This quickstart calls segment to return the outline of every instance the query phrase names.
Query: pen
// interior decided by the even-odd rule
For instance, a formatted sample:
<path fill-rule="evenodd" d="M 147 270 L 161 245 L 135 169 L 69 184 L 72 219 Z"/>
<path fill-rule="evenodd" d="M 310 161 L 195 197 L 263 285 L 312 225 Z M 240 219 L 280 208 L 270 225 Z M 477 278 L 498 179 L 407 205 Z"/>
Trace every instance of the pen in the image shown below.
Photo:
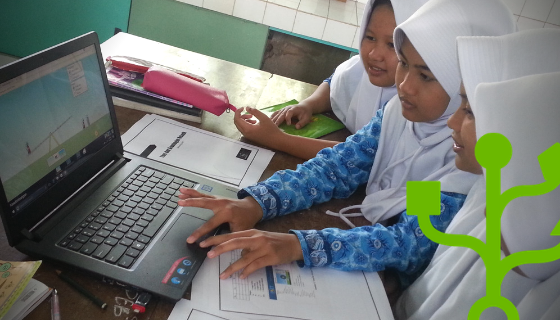
<path fill-rule="evenodd" d="M 67 276 L 59 270 L 56 270 L 56 272 L 60 278 L 66 282 L 79 292 L 85 296 L 101 308 L 104 309 L 107 307 L 107 304 L 95 296 L 83 287 Z"/>
<path fill-rule="evenodd" d="M 54 320 L 61 320 L 60 313 L 59 300 L 58 296 L 57 291 L 56 289 L 53 289 L 53 291 L 51 299 L 51 319 Z"/>

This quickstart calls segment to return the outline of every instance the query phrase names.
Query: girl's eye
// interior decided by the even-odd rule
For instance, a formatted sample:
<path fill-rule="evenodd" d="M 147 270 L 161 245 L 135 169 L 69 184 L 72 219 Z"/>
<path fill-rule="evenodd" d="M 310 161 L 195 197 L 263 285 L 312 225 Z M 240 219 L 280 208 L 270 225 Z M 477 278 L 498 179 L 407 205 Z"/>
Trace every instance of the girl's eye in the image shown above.
<path fill-rule="evenodd" d="M 433 78 L 423 73 L 421 73 L 420 76 L 422 80 L 428 82 L 428 81 L 432 81 L 433 79 Z"/>
<path fill-rule="evenodd" d="M 463 110 L 464 113 L 469 116 L 474 116 L 474 115 L 471 109 L 467 107 L 464 107 Z"/>
<path fill-rule="evenodd" d="M 393 49 L 394 49 L 394 43 L 388 43 L 388 46 Z"/>
<path fill-rule="evenodd" d="M 407 64 L 404 60 L 400 59 L 398 61 L 400 65 L 401 63 L 401 66 L 406 67 L 407 65 Z"/>

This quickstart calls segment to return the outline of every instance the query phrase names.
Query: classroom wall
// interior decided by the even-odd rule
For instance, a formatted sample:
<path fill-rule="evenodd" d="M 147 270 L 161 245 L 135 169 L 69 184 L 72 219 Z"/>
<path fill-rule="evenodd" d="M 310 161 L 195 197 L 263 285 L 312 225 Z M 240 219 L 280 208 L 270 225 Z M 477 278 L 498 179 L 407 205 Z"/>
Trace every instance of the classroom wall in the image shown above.
<path fill-rule="evenodd" d="M 23 57 L 91 31 L 97 32 L 101 42 L 105 41 L 113 35 L 116 27 L 127 32 L 131 0 L 97 0 L 93 1 L 85 0 L 11 0 L 0 3 L 0 52 L 17 57 Z"/>
<path fill-rule="evenodd" d="M 260 68 L 268 34 L 268 26 L 226 15 L 213 11 L 172 0 L 132 0 L 131 13 L 129 27 L 129 33 L 177 47 L 255 68 Z"/>
<path fill-rule="evenodd" d="M 540 28 L 560 28 L 560 0 L 504 0 L 505 4 L 509 7 L 517 19 L 517 24 L 520 30 Z"/>

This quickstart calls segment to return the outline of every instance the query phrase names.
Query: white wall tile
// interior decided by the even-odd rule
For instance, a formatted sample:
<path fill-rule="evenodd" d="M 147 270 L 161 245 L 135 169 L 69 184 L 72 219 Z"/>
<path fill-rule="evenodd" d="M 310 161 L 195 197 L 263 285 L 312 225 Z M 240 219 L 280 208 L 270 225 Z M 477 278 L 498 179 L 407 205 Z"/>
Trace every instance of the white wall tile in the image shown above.
<path fill-rule="evenodd" d="M 233 15 L 233 9 L 235 0 L 204 0 L 203 7 L 207 9 L 215 11 L 229 15 Z"/>
<path fill-rule="evenodd" d="M 365 6 L 365 2 L 361 2 L 357 1 L 356 4 L 357 9 L 360 10 L 364 10 Z"/>
<path fill-rule="evenodd" d="M 349 47 L 359 49 L 359 27 L 362 21 L 363 10 L 368 0 L 349 0 L 345 3 L 337 0 L 176 0 L 184 3 L 205 8 L 291 32 Z M 551 28 L 560 28 L 560 0 L 502 0 L 514 14 L 520 30 L 546 27 Z"/>
<path fill-rule="evenodd" d="M 503 0 L 506 5 L 512 12 L 513 13 L 517 15 L 520 15 L 526 0 Z"/>
<path fill-rule="evenodd" d="M 291 32 L 293 29 L 294 22 L 295 20 L 296 10 L 276 5 L 271 3 L 267 3 L 263 20 L 263 24 L 280 29 Z"/>
<path fill-rule="evenodd" d="M 525 4 L 522 11 L 520 15 L 523 17 L 525 17 L 541 21 L 546 21 L 551 9 L 552 9 L 555 0 L 526 0 Z"/>
<path fill-rule="evenodd" d="M 355 33 L 354 39 L 352 44 L 352 48 L 358 49 L 359 50 L 361 45 L 360 32 L 360 28 L 358 27 Z"/>
<path fill-rule="evenodd" d="M 545 22 L 531 19 L 523 17 L 519 17 L 517 24 L 519 30 L 536 29 L 545 27 L 544 26 Z"/>
<path fill-rule="evenodd" d="M 302 12 L 297 12 L 294 25 L 293 32 L 299 34 L 310 37 L 318 39 L 322 37 L 325 27 L 327 19 L 326 18 L 317 16 Z"/>
<path fill-rule="evenodd" d="M 560 25 L 560 0 L 556 0 L 552 8 L 548 17 L 547 22 L 550 23 L 558 25 Z"/>
<path fill-rule="evenodd" d="M 300 0 L 266 0 L 270 3 L 278 4 L 278 5 L 294 9 L 298 9 L 298 8 L 300 4 Z"/>
<path fill-rule="evenodd" d="M 298 11 L 300 11 L 312 14 L 326 18 L 328 16 L 329 8 L 329 0 L 301 0 L 300 4 L 298 8 Z"/>
<path fill-rule="evenodd" d="M 364 8 L 363 4 L 361 9 L 358 5 L 357 10 L 357 25 L 360 26 L 362 25 L 362 21 L 365 7 Z"/>
<path fill-rule="evenodd" d="M 357 16 L 356 1 L 349 1 L 345 3 L 337 0 L 330 0 L 329 8 L 328 19 L 336 20 L 342 22 L 353 25 L 357 25 Z"/>
<path fill-rule="evenodd" d="M 236 0 L 235 5 L 233 11 L 233 16 L 234 16 L 251 21 L 259 23 L 262 23 L 265 11 L 266 6 L 266 2 L 258 0 Z"/>
<path fill-rule="evenodd" d="M 195 6 L 202 7 L 203 5 L 203 1 L 205 0 L 178 0 L 178 1 L 189 4 Z"/>
<path fill-rule="evenodd" d="M 323 35 L 322 40 L 345 46 L 351 47 L 354 39 L 355 34 L 357 31 L 357 27 L 355 26 L 332 20 L 327 20 L 325 31 Z"/>

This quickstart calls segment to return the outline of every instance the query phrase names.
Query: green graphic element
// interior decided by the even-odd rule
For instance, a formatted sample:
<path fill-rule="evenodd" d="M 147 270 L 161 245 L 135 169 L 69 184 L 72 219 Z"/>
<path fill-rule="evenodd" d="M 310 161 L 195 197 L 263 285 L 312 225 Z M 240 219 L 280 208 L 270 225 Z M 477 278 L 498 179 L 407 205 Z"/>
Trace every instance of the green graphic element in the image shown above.
<path fill-rule="evenodd" d="M 556 143 L 541 154 L 538 158 L 545 182 L 534 185 L 515 186 L 501 194 L 501 169 L 509 163 L 512 155 L 512 148 L 508 139 L 503 135 L 496 133 L 489 133 L 480 138 L 475 147 L 475 156 L 482 167 L 486 168 L 486 227 L 487 231 L 485 243 L 478 239 L 467 235 L 447 234 L 436 230 L 430 222 L 430 215 L 440 215 L 440 181 L 411 181 L 407 183 L 407 214 L 412 215 L 417 215 L 420 228 L 425 235 L 434 242 L 448 246 L 458 246 L 472 249 L 479 254 L 486 267 L 486 295 L 477 301 L 471 308 L 468 316 L 468 320 L 479 320 L 483 311 L 491 307 L 497 307 L 504 311 L 509 320 L 519 320 L 519 314 L 514 304 L 507 299 L 501 296 L 501 284 L 506 274 L 512 269 L 523 264 L 551 262 L 560 258 L 560 244 L 548 249 L 518 252 L 501 259 L 501 217 L 507 204 L 513 200 L 520 197 L 537 196 L 548 193 L 560 185 L 560 167 L 558 160 L 560 156 L 560 143 Z M 551 231 L 551 236 L 560 236 L 560 223 Z"/>

